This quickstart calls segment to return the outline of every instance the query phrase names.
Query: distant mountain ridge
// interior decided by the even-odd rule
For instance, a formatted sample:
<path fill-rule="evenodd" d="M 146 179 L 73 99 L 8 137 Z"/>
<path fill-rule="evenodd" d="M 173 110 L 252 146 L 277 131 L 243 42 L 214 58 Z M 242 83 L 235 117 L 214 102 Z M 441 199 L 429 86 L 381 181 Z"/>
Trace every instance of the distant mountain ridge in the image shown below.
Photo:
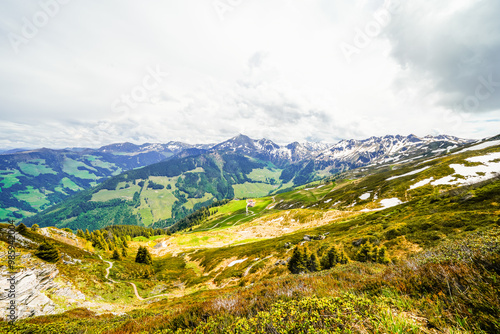
<path fill-rule="evenodd" d="M 166 144 L 150 143 L 139 145 L 131 143 L 119 143 L 107 145 L 97 149 L 85 148 L 72 148 L 57 150 L 44 148 L 6 154 L 0 154 L 0 222 L 12 218 L 21 218 L 30 216 L 60 202 L 76 192 L 93 187 L 113 176 L 128 171 L 165 161 L 216 153 L 225 155 L 229 154 L 256 159 L 261 164 L 269 163 L 273 165 L 265 172 L 264 182 L 278 182 L 272 185 L 297 185 L 346 170 L 371 164 L 394 162 L 437 154 L 473 141 L 449 136 L 395 136 L 373 137 L 363 140 L 343 140 L 335 144 L 293 142 L 287 145 L 279 145 L 268 139 L 255 139 L 241 134 L 218 144 L 201 144 L 195 145 L 172 141 Z M 242 176 L 235 177 L 244 184 L 253 181 Z M 235 191 L 240 195 L 245 192 Z"/>

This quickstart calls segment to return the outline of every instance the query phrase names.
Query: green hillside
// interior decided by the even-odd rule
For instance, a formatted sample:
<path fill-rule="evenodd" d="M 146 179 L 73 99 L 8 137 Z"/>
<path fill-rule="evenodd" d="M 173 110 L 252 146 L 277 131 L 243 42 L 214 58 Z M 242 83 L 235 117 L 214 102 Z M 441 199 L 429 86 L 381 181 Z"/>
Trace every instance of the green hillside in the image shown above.
<path fill-rule="evenodd" d="M 173 225 L 165 232 L 138 227 L 114 226 L 92 233 L 86 240 L 94 246 L 91 250 L 114 264 L 109 271 L 110 284 L 94 283 L 87 287 L 80 283 L 93 275 L 96 282 L 104 279 L 106 264 L 92 255 L 72 255 L 83 259 L 85 268 L 93 268 L 89 273 L 79 272 L 84 268 L 58 263 L 60 270 L 72 270 L 71 281 L 86 295 L 100 295 L 115 314 L 99 311 L 102 304 L 69 310 L 65 313 L 17 321 L 13 333 L 80 333 L 83 329 L 88 333 L 418 333 L 497 333 L 500 329 L 500 219 L 500 181 L 498 177 L 500 145 L 484 148 L 478 147 L 430 160 L 353 170 L 336 177 L 304 185 L 295 190 L 258 198 L 247 214 L 245 200 L 233 200 L 196 211 Z M 193 174 L 215 172 L 207 162 L 192 158 L 155 176 L 155 184 L 170 184 L 166 180 L 189 170 Z M 135 255 L 141 247 L 146 247 L 154 260 L 150 265 L 137 263 Z M 126 257 L 115 259 L 111 249 L 122 247 L 123 240 L 127 240 Z M 196 190 L 177 180 L 174 189 Z M 234 175 L 222 174 L 226 177 L 238 178 L 238 164 L 232 164 Z M 29 232 L 26 237 L 37 240 L 39 233 Z M 109 208 L 114 210 L 121 205 L 129 206 L 127 200 Z M 114 180 L 124 191 L 126 186 L 123 180 Z M 144 175 L 144 169 L 127 175 Z M 31 253 L 30 248 L 21 248 L 23 253 Z M 206 179 L 220 183 L 220 178 Z M 0 330 L 9 325 L 0 323 Z"/>
<path fill-rule="evenodd" d="M 110 177 L 119 174 L 124 171 L 139 167 L 165 159 L 164 155 L 151 153 L 132 156 L 100 152 L 96 150 L 90 150 L 79 152 L 75 152 L 64 150 L 56 150 L 43 149 L 26 152 L 0 155 L 0 221 L 6 221 L 10 219 L 19 219 L 32 216 L 82 190 L 91 188 Z"/>
<path fill-rule="evenodd" d="M 128 224 L 159 227 L 165 227 L 193 212 L 218 200 L 226 199 L 264 196 L 294 185 L 293 181 L 284 182 L 280 177 L 283 169 L 264 161 L 235 154 L 226 154 L 212 153 L 199 156 L 170 160 L 120 174 L 89 190 L 82 191 L 63 203 L 58 204 L 33 217 L 27 218 L 23 221 L 29 226 L 36 223 L 43 227 L 48 226 L 67 227 L 75 230 L 79 228 L 92 230 L 115 224 Z"/>

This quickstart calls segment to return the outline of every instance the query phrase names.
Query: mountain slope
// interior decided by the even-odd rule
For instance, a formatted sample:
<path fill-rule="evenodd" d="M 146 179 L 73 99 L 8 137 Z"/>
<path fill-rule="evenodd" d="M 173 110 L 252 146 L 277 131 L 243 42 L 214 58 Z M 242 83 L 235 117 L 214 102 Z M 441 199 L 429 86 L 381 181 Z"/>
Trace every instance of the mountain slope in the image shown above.
<path fill-rule="evenodd" d="M 110 313 L 104 315 L 92 305 L 56 316 L 39 317 L 18 321 L 16 329 L 20 332 L 48 333 L 55 328 L 66 333 L 88 332 L 131 333 L 190 333 L 265 332 L 266 328 L 280 329 L 284 332 L 327 331 L 429 333 L 449 332 L 460 333 L 496 333 L 500 328 L 500 278 L 498 274 L 500 255 L 500 223 L 499 219 L 500 187 L 500 142 L 490 140 L 442 156 L 388 165 L 370 166 L 344 172 L 334 181 L 321 180 L 292 191 L 256 199 L 256 205 L 246 213 L 244 200 L 235 200 L 210 210 L 211 214 L 187 224 L 172 235 L 134 238 L 130 243 L 127 257 L 121 260 L 111 259 L 111 251 L 100 251 L 104 259 L 113 263 L 112 267 L 95 256 L 81 257 L 83 265 L 59 263 L 59 270 L 71 274 L 66 278 L 84 294 L 98 300 L 101 293 Z M 287 265 L 297 249 L 304 249 L 309 258 L 314 254 L 321 260 L 327 257 L 333 246 L 342 251 L 350 260 L 323 271 L 304 269 L 305 273 L 291 275 Z M 360 256 L 367 245 L 378 250 L 383 248 L 392 264 L 381 264 Z M 175 168 L 155 170 L 171 176 L 201 164 L 200 157 L 191 157 Z M 145 246 L 153 256 L 153 266 L 135 263 L 133 258 L 139 246 Z M 143 302 L 136 297 L 130 283 L 134 283 Z M 32 249 L 20 246 L 26 256 Z M 104 284 L 107 267 L 110 282 Z M 89 279 L 87 286 L 77 279 Z M 9 325 L 0 322 L 1 331 Z"/>
<path fill-rule="evenodd" d="M 296 186 L 329 176 L 348 169 L 389 160 L 401 160 L 403 155 L 405 160 L 414 159 L 432 155 L 466 142 L 455 138 L 427 138 L 423 140 L 416 137 L 396 137 L 372 138 L 366 141 L 341 142 L 333 148 L 324 150 L 325 145 L 305 145 L 297 144 L 281 147 L 265 139 L 256 140 L 240 135 L 206 150 L 195 148 L 183 151 L 165 161 L 118 175 L 105 182 L 101 185 L 77 196 L 32 218 L 26 219 L 27 224 L 38 223 L 42 226 L 51 226 L 94 229 L 108 225 L 124 223 L 146 225 L 167 226 L 182 218 L 201 207 L 225 198 L 242 197 L 257 197 L 289 190 Z M 345 149 L 344 155 L 335 154 L 326 159 L 326 153 L 340 150 Z M 138 150 L 130 145 L 124 145 L 119 148 L 125 152 Z M 300 161 L 292 162 L 300 157 Z"/>
<path fill-rule="evenodd" d="M 171 142 L 167 144 L 153 144 L 135 145 L 130 143 L 116 144 L 105 146 L 98 149 L 76 148 L 61 150 L 42 149 L 0 154 L 0 221 L 4 221 L 10 218 L 21 218 L 30 216 L 57 203 L 81 190 L 91 188 L 106 179 L 121 172 L 148 165 L 164 160 L 186 149 L 207 148 L 206 144 L 194 146 L 177 142 Z"/>
<path fill-rule="evenodd" d="M 261 196 L 285 186 L 279 179 L 281 170 L 271 163 L 239 155 L 211 153 L 203 155 L 169 160 L 118 175 L 89 190 L 81 192 L 70 199 L 24 221 L 29 225 L 37 223 L 41 226 L 52 226 L 88 229 L 92 230 L 114 224 L 135 224 L 163 226 L 169 225 L 193 211 L 221 199 L 245 196 Z"/>

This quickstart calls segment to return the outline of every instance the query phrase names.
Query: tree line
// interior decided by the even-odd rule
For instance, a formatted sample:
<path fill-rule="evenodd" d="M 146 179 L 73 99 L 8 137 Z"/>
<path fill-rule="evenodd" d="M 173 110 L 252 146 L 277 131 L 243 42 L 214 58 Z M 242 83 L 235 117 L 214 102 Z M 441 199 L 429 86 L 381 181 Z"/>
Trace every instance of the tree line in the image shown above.
<path fill-rule="evenodd" d="M 340 264 L 345 264 L 350 261 L 349 257 L 337 246 L 330 247 L 321 257 L 317 251 L 312 251 L 306 246 L 296 246 L 288 264 L 288 269 L 294 274 L 313 272 L 330 269 Z M 355 254 L 353 260 L 361 262 L 373 262 L 385 264 L 390 262 L 384 246 L 378 247 L 369 242 L 365 242 Z"/>

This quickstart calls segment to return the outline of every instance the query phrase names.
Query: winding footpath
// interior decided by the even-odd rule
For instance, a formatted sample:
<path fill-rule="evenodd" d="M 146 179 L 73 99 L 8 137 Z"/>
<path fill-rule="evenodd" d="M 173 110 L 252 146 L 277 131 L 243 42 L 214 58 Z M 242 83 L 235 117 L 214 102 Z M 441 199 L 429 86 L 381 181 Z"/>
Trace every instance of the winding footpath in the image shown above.
<path fill-rule="evenodd" d="M 99 254 L 98 253 L 99 258 L 103 261 L 109 264 L 109 266 L 110 267 L 106 268 L 106 273 L 105 278 L 111 282 L 114 283 L 121 283 L 109 278 L 110 270 L 113 266 L 113 262 L 102 259 L 101 255 Z M 131 284 L 134 290 L 135 295 L 139 300 L 143 300 L 145 299 L 139 296 L 137 288 L 135 284 L 131 282 L 124 282 Z"/>
<path fill-rule="evenodd" d="M 273 255 L 270 255 L 266 257 L 257 261 L 256 261 L 246 269 L 243 275 L 243 277 L 248 275 L 249 273 L 249 272 L 253 266 L 262 261 L 271 257 Z"/>
<path fill-rule="evenodd" d="M 236 224 L 237 224 L 241 221 L 248 218 L 256 215 L 256 213 L 250 210 L 247 210 L 252 214 L 248 215 L 245 214 L 245 217 L 237 221 L 233 224 L 232 225 L 232 226 L 236 226 Z"/>
<path fill-rule="evenodd" d="M 274 208 L 276 204 L 275 203 L 275 196 L 272 196 L 272 203 L 267 206 L 266 209 L 269 210 Z"/>

